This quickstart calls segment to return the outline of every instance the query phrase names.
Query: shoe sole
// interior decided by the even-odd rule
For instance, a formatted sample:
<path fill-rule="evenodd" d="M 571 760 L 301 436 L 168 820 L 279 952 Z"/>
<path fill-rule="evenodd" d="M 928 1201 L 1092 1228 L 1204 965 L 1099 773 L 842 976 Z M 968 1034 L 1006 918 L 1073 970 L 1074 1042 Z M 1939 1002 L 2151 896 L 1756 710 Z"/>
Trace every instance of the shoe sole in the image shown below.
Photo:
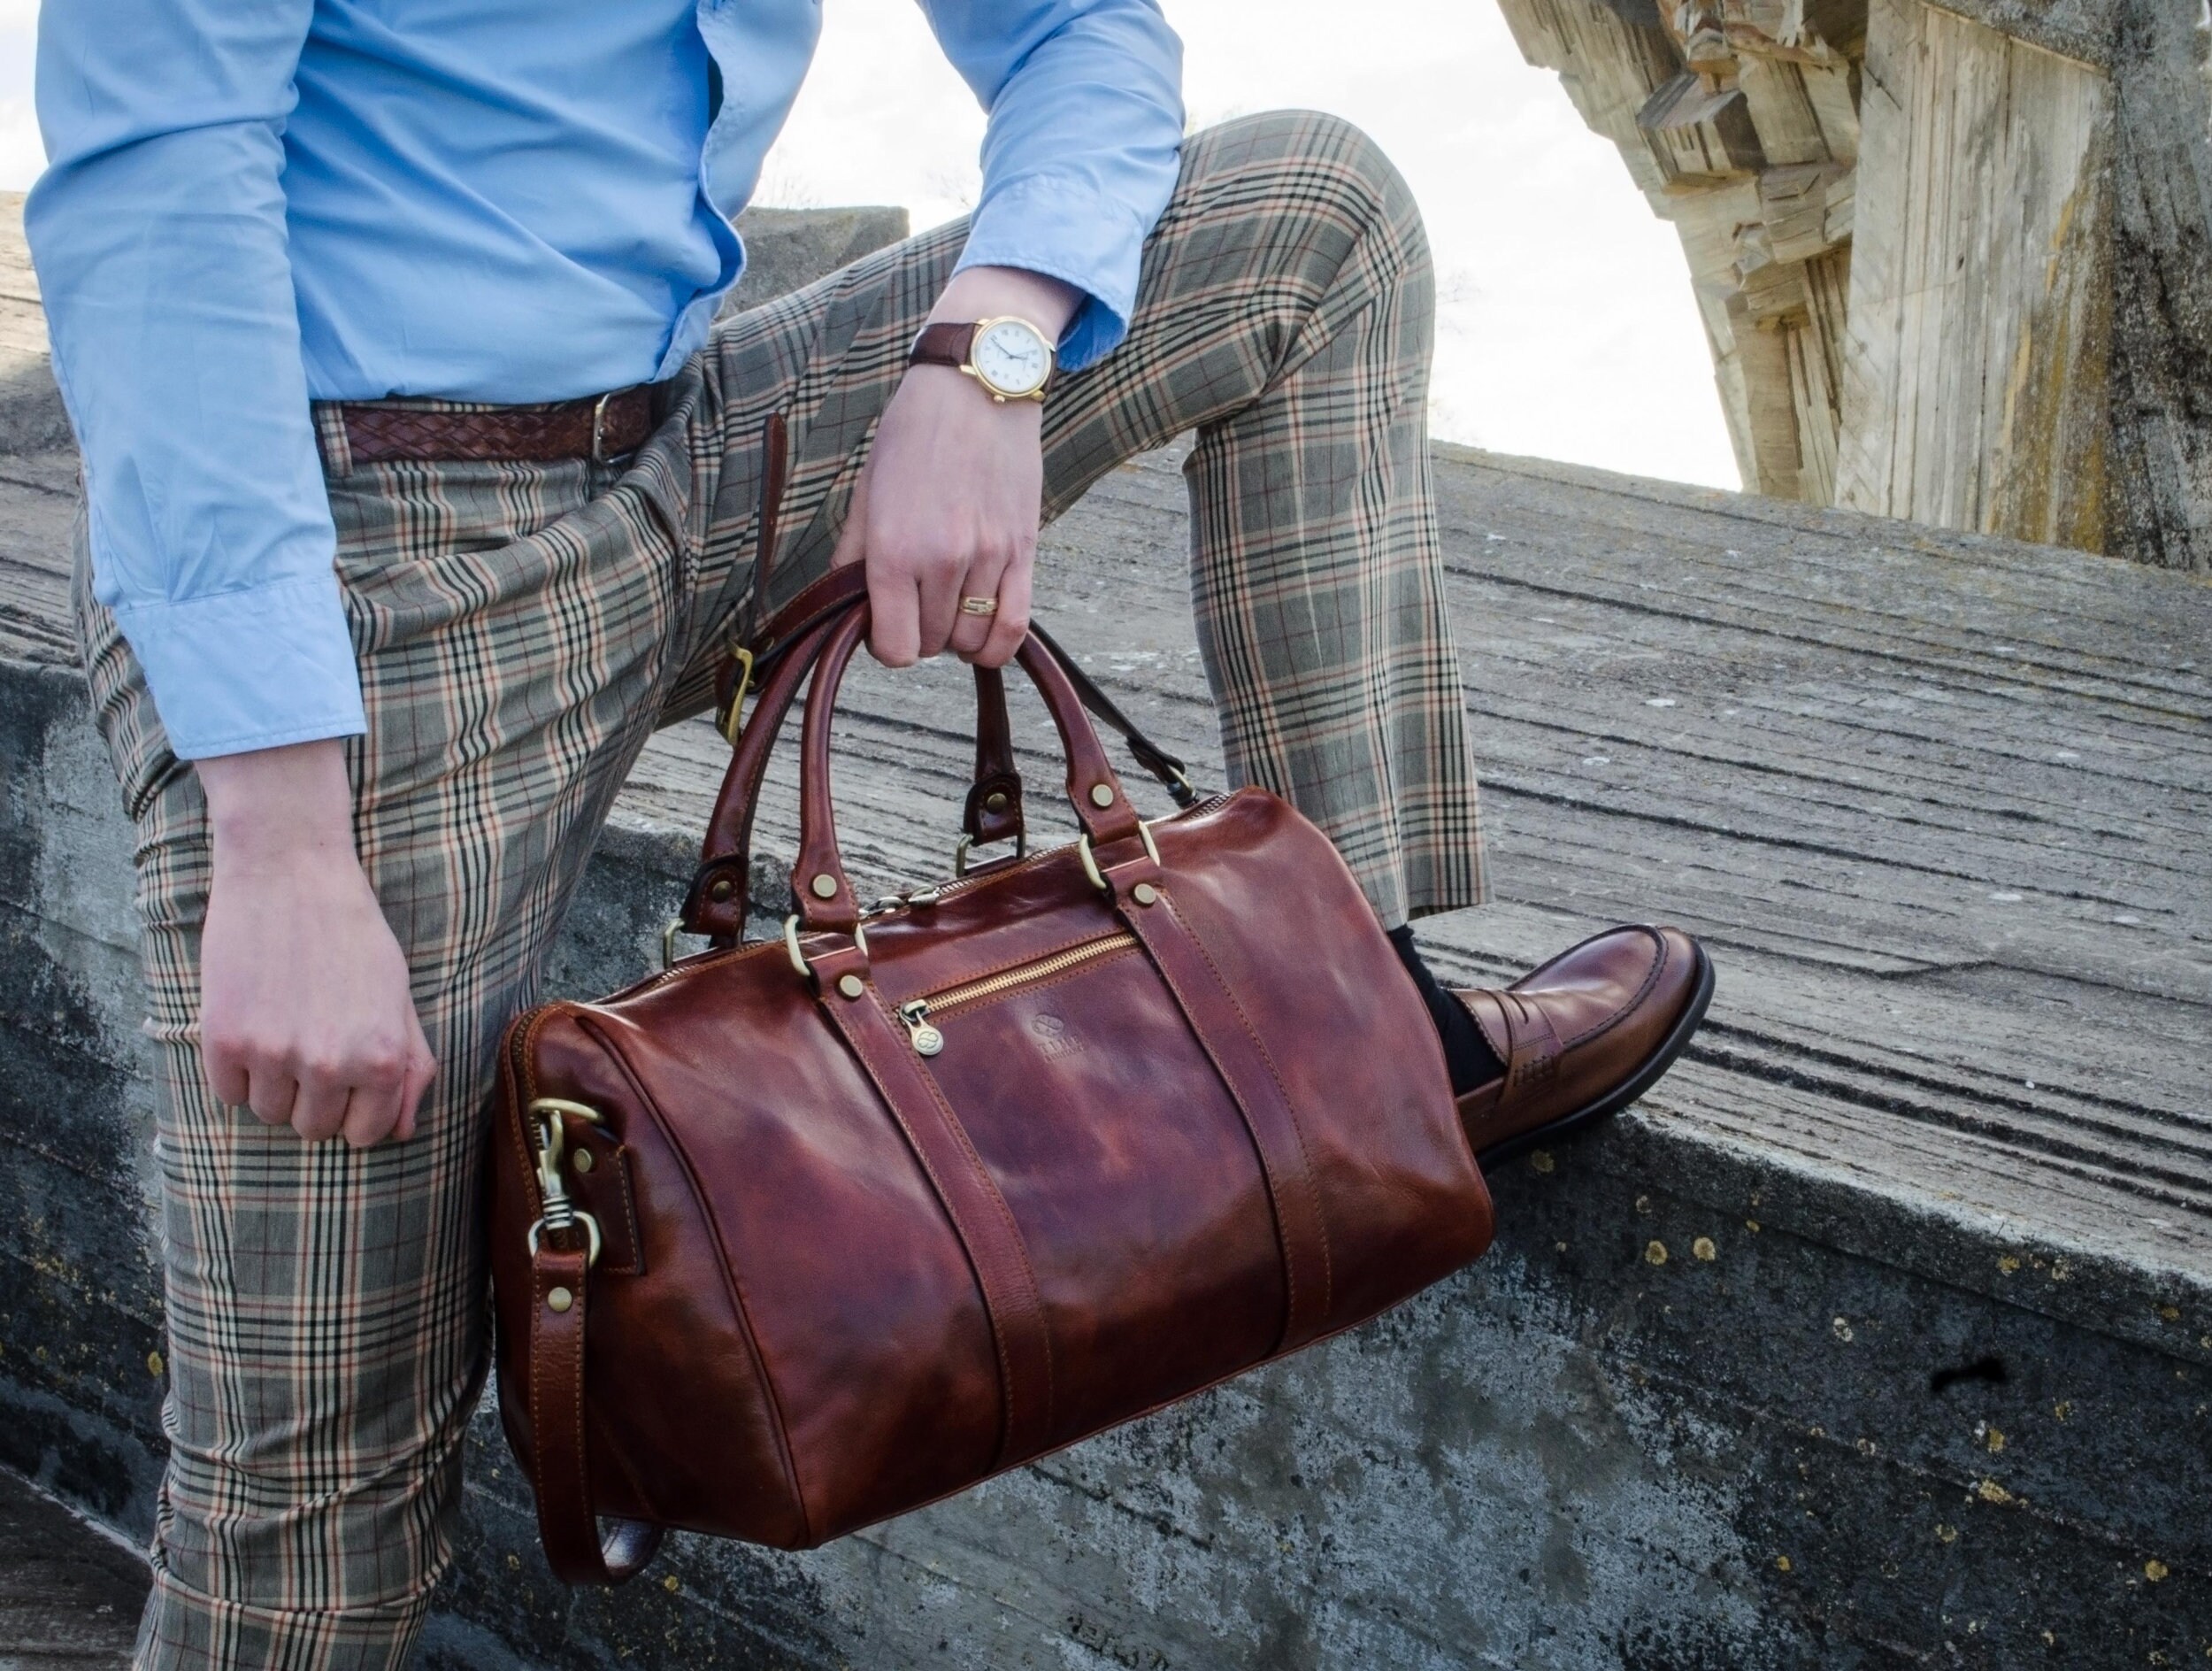
<path fill-rule="evenodd" d="M 1693 940 L 1698 967 L 1697 984 L 1686 1007 L 1659 1047 L 1627 1082 L 1584 1108 L 1493 1144 L 1476 1155 L 1477 1165 L 1485 1172 L 1542 1144 L 1571 1136 L 1620 1111 L 1643 1096 L 1671 1067 L 1703 1020 L 1714 992 L 1714 968 L 1701 944 Z"/>

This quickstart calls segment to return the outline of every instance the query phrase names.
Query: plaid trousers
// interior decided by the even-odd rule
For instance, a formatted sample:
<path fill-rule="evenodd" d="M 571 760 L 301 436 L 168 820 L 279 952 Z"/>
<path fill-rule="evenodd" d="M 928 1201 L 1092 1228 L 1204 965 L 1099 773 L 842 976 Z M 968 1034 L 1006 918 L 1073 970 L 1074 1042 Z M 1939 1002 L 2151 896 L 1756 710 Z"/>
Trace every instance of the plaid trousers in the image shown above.
<path fill-rule="evenodd" d="M 964 238 L 956 223 L 876 254 L 795 295 L 723 322 L 672 388 L 665 422 L 627 464 L 396 463 L 355 466 L 333 413 L 318 414 L 369 730 L 348 743 L 358 853 L 411 967 L 413 996 L 441 1067 L 412 1140 L 365 1151 L 308 1143 L 212 1102 L 197 1054 L 198 940 L 211 872 L 209 821 L 196 775 L 172 755 L 137 665 L 80 570 L 75 609 L 96 712 L 134 820 L 144 966 L 164 1084 L 158 1128 L 171 1383 L 164 1422 L 170 1446 L 139 1667 L 382 1667 L 403 1664 L 449 1554 L 463 1440 L 487 1363 L 487 1288 L 480 1204 L 482 1123 L 502 1027 L 536 997 L 549 948 L 609 806 L 654 727 L 705 705 L 738 562 L 750 563 L 763 417 L 785 412 L 793 444 L 772 605 L 825 569 L 874 423 Z M 1371 141 L 1333 118 L 1279 113 L 1240 120 L 1193 137 L 1173 199 L 1147 247 L 1131 336 L 1114 355 L 1057 385 L 1043 420 L 1048 517 L 1121 461 L 1189 429 L 1195 619 L 1233 776 L 1283 793 L 1336 841 L 1386 922 L 1479 900 L 1481 850 L 1429 481 L 1425 420 L 1433 281 L 1410 194 Z"/>

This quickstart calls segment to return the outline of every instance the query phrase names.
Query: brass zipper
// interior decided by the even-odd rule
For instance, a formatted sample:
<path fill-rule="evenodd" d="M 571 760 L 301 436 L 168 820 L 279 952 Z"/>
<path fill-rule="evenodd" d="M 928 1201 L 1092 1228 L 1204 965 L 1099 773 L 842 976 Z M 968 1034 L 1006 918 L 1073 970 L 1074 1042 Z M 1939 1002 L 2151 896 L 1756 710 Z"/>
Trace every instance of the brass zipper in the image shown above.
<path fill-rule="evenodd" d="M 944 1049 L 944 1036 L 932 1019 L 1049 978 L 1136 944 L 1136 936 L 1123 928 L 1002 972 L 951 986 L 901 1005 L 896 1012 L 909 1031 L 910 1043 L 918 1055 L 933 1058 Z"/>

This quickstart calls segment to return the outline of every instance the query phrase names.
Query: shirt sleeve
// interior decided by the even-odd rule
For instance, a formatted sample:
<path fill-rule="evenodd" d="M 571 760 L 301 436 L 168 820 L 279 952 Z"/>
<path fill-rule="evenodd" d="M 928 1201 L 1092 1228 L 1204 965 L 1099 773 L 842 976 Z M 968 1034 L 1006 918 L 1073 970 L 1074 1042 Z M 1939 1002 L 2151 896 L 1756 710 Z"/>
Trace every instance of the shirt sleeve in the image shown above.
<path fill-rule="evenodd" d="M 85 472 L 95 595 L 109 606 L 140 661 L 175 754 L 188 759 L 355 733 L 365 729 L 355 658 L 333 566 L 334 535 L 311 425 L 287 240 L 282 135 L 313 0 L 48 0 L 40 20 L 35 104 L 50 164 L 26 204 L 26 228 L 49 317 L 56 373 L 79 439 Z"/>
<path fill-rule="evenodd" d="M 1019 268 L 1060 279 L 1087 294 L 1059 346 L 1062 366 L 1078 370 L 1109 353 L 1125 336 L 1136 295 L 1142 244 L 1168 202 L 1178 174 L 1183 125 L 1180 43 L 1154 0 L 920 0 L 942 48 L 989 113 L 982 155 L 983 190 L 957 269 L 987 265 Z"/>

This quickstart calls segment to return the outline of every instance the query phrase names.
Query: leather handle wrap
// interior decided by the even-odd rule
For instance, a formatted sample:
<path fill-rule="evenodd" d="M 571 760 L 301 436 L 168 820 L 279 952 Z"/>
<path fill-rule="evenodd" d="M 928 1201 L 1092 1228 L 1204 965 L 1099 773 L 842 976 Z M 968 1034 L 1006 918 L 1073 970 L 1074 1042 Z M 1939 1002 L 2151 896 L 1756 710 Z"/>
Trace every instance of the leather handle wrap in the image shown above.
<path fill-rule="evenodd" d="M 999 669 L 977 666 L 974 670 L 977 705 L 975 766 L 964 810 L 962 830 L 972 843 L 981 845 L 1020 838 L 1025 834 L 1021 780 L 1014 757 L 1003 678 Z"/>

